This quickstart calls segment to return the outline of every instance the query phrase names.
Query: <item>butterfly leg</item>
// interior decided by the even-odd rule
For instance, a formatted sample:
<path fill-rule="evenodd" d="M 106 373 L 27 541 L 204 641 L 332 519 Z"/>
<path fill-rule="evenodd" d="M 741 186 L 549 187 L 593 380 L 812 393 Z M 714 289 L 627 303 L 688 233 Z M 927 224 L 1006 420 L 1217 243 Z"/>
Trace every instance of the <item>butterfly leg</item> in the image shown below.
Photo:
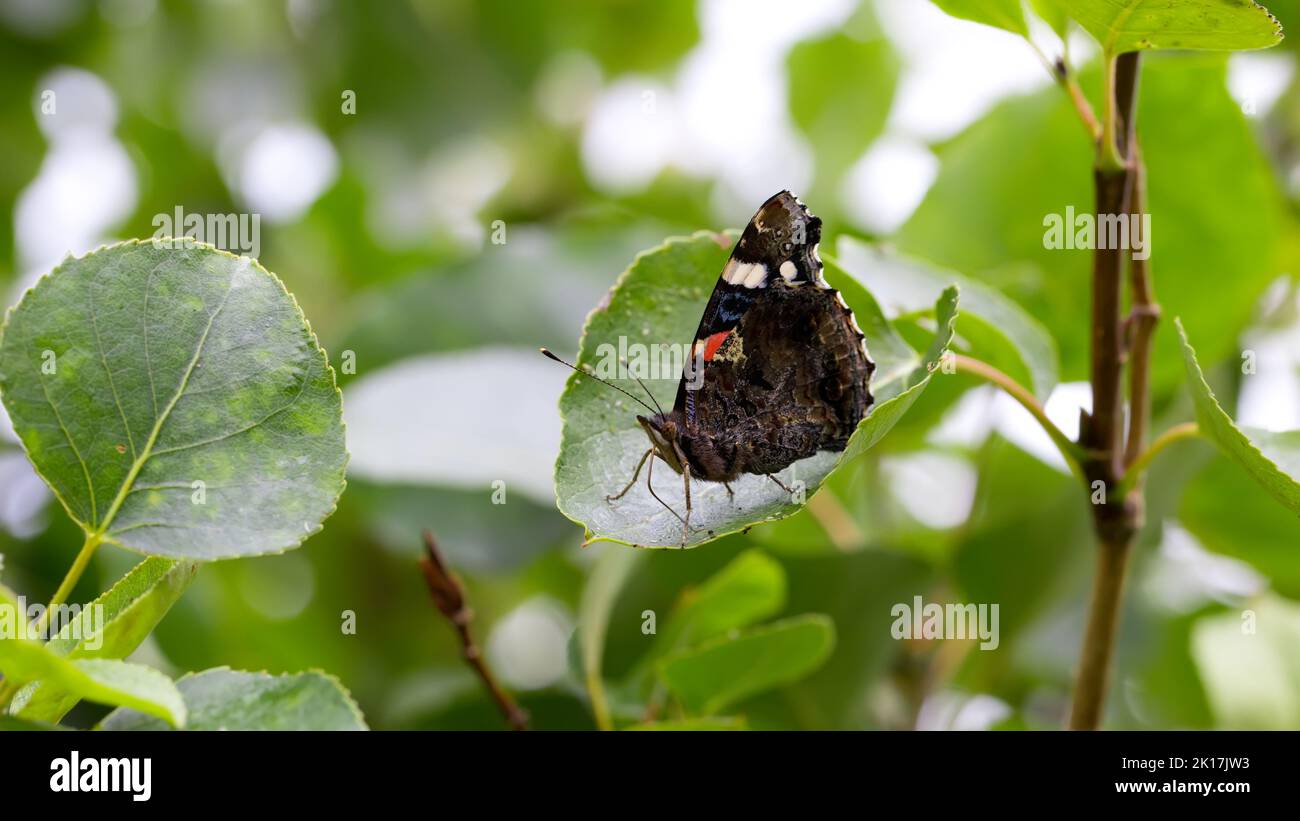
<path fill-rule="evenodd" d="M 646 451 L 642 456 L 639 461 L 632 477 L 622 490 L 617 495 L 607 495 L 605 498 L 607 502 L 611 502 L 621 498 L 625 495 L 636 482 L 643 467 L 653 451 L 653 448 Z"/>
<path fill-rule="evenodd" d="M 683 474 L 684 490 L 686 509 L 686 516 L 683 522 L 683 539 L 682 546 L 685 547 L 689 537 L 689 520 L 691 515 L 692 509 L 690 486 L 690 466 L 688 462 L 683 464 Z"/>
<path fill-rule="evenodd" d="M 647 470 L 647 488 L 651 496 L 663 506 L 679 520 L 685 525 L 685 520 L 670 506 L 659 497 L 653 489 L 652 483 L 653 467 L 654 461 L 652 457 Z"/>
<path fill-rule="evenodd" d="M 729 495 L 729 499 L 734 501 L 734 491 L 730 486 L 729 482 L 723 482 L 725 488 Z"/>
<path fill-rule="evenodd" d="M 774 482 L 793 498 L 795 491 L 786 485 L 778 478 L 773 474 L 766 474 L 768 478 Z"/>

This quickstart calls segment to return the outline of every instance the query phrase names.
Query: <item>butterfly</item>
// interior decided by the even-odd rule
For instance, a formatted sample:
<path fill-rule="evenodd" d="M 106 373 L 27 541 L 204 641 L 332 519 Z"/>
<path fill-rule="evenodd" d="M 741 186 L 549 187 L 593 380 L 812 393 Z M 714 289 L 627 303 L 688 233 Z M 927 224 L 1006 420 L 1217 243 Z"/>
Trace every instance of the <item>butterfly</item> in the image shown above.
<path fill-rule="evenodd" d="M 768 477 L 788 493 L 796 493 L 774 475 L 795 462 L 823 451 L 841 451 L 874 402 L 868 386 L 875 367 L 851 309 L 825 280 L 818 252 L 822 222 L 788 191 L 782 191 L 764 202 L 742 233 L 716 283 L 694 338 L 672 409 L 635 417 L 650 441 L 625 487 L 605 499 L 614 504 L 630 491 L 646 464 L 649 493 L 682 521 L 684 545 L 690 533 L 691 480 L 721 482 L 731 495 L 730 483 L 744 473 Z M 650 482 L 656 457 L 684 479 L 685 517 L 658 497 Z M 573 367 L 545 349 L 547 356 Z"/>

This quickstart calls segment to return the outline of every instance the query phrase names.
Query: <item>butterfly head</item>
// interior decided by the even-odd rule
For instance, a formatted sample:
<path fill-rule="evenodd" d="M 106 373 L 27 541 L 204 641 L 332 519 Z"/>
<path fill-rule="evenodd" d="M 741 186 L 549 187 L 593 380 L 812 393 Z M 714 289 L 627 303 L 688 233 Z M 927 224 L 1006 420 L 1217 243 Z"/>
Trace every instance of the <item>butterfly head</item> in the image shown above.
<path fill-rule="evenodd" d="M 679 443 L 680 428 L 678 422 L 672 413 L 665 414 L 661 413 L 650 417 L 638 415 L 637 420 L 645 431 L 658 455 L 677 473 L 681 475 L 685 458 Z"/>

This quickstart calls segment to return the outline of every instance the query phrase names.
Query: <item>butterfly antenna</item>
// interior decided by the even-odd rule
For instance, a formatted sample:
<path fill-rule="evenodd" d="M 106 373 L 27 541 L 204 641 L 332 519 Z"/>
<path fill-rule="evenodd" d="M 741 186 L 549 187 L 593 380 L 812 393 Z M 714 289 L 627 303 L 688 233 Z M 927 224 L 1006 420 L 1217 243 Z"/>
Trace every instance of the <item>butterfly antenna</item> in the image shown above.
<path fill-rule="evenodd" d="M 569 362 L 559 357 L 547 348 L 543 347 L 538 349 L 547 357 L 577 372 L 590 377 L 622 393 L 645 407 L 651 412 L 655 412 L 656 409 L 634 395 L 620 387 L 585 370 L 581 369 Z"/>
<path fill-rule="evenodd" d="M 642 388 L 658 410 L 659 414 L 663 415 L 663 410 L 657 400 L 640 378 L 633 375 L 633 377 Z"/>
<path fill-rule="evenodd" d="M 663 416 L 663 411 L 657 400 L 641 379 L 631 372 L 630 368 L 626 359 L 620 359 L 620 363 L 626 368 L 628 368 L 628 373 L 642 388 L 658 410 L 659 414 Z"/>

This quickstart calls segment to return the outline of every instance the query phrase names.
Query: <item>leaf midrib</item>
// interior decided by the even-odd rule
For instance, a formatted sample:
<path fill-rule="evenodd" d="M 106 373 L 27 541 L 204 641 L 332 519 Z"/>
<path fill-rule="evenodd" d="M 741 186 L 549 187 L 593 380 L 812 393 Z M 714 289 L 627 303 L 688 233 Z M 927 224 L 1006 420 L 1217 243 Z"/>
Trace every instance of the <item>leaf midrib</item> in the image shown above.
<path fill-rule="evenodd" d="M 118 492 L 106 513 L 95 529 L 86 531 L 90 537 L 114 541 L 105 535 L 144 465 L 148 460 L 162 428 L 175 406 L 183 395 L 204 348 L 215 320 L 224 308 L 235 285 L 236 273 L 232 272 L 228 287 L 219 304 L 210 316 L 189 363 L 175 392 L 158 417 L 138 457 L 133 462 Z M 150 366 L 149 371 L 152 383 L 153 374 Z M 145 299 L 149 295 L 146 289 Z"/>

